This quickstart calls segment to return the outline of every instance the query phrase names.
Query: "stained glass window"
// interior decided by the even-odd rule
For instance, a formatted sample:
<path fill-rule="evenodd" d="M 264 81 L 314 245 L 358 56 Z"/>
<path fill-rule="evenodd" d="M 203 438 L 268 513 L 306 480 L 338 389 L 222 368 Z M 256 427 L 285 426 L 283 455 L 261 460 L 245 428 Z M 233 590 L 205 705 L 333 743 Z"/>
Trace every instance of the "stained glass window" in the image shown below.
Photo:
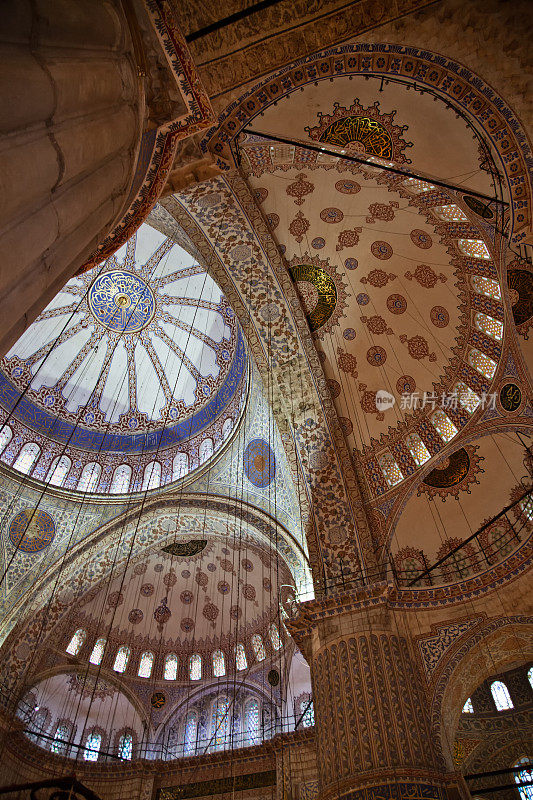
<path fill-rule="evenodd" d="M 310 727 L 315 724 L 314 713 L 314 708 L 312 700 L 308 699 L 302 699 L 300 702 L 300 714 L 303 714 L 301 725 L 304 727 Z"/>
<path fill-rule="evenodd" d="M 143 478 L 142 491 L 158 488 L 161 483 L 161 464 L 158 462 L 150 462 L 145 468 Z"/>
<path fill-rule="evenodd" d="M 95 491 L 97 485 L 101 474 L 101 465 L 93 461 L 85 466 L 81 474 L 78 484 L 78 491 L 89 492 Z"/>
<path fill-rule="evenodd" d="M 501 290 L 498 281 L 479 275 L 473 275 L 471 278 L 471 284 L 473 289 L 478 293 L 497 300 L 501 300 Z"/>
<path fill-rule="evenodd" d="M 184 731 L 184 754 L 185 756 L 193 754 L 196 749 L 197 727 L 197 713 L 191 710 L 186 717 Z"/>
<path fill-rule="evenodd" d="M 153 665 L 154 658 L 154 654 L 149 651 L 142 653 L 140 660 L 138 671 L 138 676 L 144 678 L 149 678 L 151 674 Z"/>
<path fill-rule="evenodd" d="M 282 646 L 282 642 L 279 633 L 278 627 L 273 623 L 269 627 L 269 632 L 272 645 L 275 650 L 279 650 Z"/>
<path fill-rule="evenodd" d="M 177 680 L 178 662 L 178 658 L 176 654 L 171 653 L 166 656 L 164 664 L 164 674 L 163 676 L 165 680 Z"/>
<path fill-rule="evenodd" d="M 262 638 L 259 634 L 255 634 L 251 637 L 251 641 L 255 656 L 257 661 L 263 661 L 266 657 L 266 653 L 263 642 Z"/>
<path fill-rule="evenodd" d="M 467 217 L 461 209 L 456 204 L 450 204 L 441 206 L 432 209 L 436 216 L 440 219 L 446 221 L 467 221 Z"/>
<path fill-rule="evenodd" d="M 66 652 L 74 656 L 78 654 L 85 640 L 86 636 L 86 631 L 83 629 L 78 629 L 74 634 L 69 643 L 66 649 Z"/>
<path fill-rule="evenodd" d="M 490 253 L 482 240 L 459 239 L 458 244 L 459 248 L 465 255 L 473 258 L 487 260 L 491 258 Z"/>
<path fill-rule="evenodd" d="M 429 191 L 436 188 L 435 186 L 429 183 L 419 179 L 413 178 L 409 178 L 402 182 L 407 188 L 416 193 L 420 193 Z"/>
<path fill-rule="evenodd" d="M 0 432 L 0 454 L 3 452 L 12 438 L 13 434 L 11 429 L 8 425 L 4 425 Z"/>
<path fill-rule="evenodd" d="M 514 767 L 524 767 L 519 771 L 514 773 L 514 779 L 517 784 L 523 783 L 527 783 L 530 785 L 517 787 L 520 799 L 521 800 L 533 800 L 533 759 L 527 756 L 518 760 L 514 765 Z"/>
<path fill-rule="evenodd" d="M 202 662 L 200 654 L 193 654 L 189 660 L 189 675 L 191 680 L 200 680 L 202 675 Z"/>
<path fill-rule="evenodd" d="M 50 746 L 50 750 L 57 755 L 65 755 L 67 751 L 68 741 L 70 734 L 70 726 L 62 723 L 57 726 L 53 740 Z"/>
<path fill-rule="evenodd" d="M 498 711 L 513 709 L 514 707 L 506 685 L 500 681 L 496 681 L 491 684 L 491 691 L 496 707 Z"/>
<path fill-rule="evenodd" d="M 533 689 L 533 667 L 531 667 L 528 671 L 527 676 L 532 689 Z"/>
<path fill-rule="evenodd" d="M 431 420 L 432 423 L 435 428 L 444 442 L 449 442 L 458 432 L 457 428 L 449 418 L 442 410 L 438 410 L 432 415 Z"/>
<path fill-rule="evenodd" d="M 503 323 L 481 312 L 477 312 L 474 317 L 474 323 L 477 328 L 485 333 L 489 336 L 498 341 L 501 341 L 503 336 Z"/>
<path fill-rule="evenodd" d="M 216 701 L 213 707 L 212 722 L 212 730 L 211 734 L 215 749 L 222 749 L 227 743 L 229 739 L 229 703 L 228 699 L 224 697 L 220 697 Z"/>
<path fill-rule="evenodd" d="M 387 452 L 380 455 L 378 458 L 379 463 L 387 484 L 391 487 L 395 486 L 402 481 L 404 477 L 398 465 L 390 453 Z"/>
<path fill-rule="evenodd" d="M 132 470 L 130 466 L 125 464 L 120 464 L 115 470 L 112 480 L 110 490 L 111 493 L 116 494 L 124 493 L 128 492 L 130 485 Z"/>
<path fill-rule="evenodd" d="M 474 413 L 480 402 L 480 398 L 475 392 L 462 381 L 458 381 L 454 387 L 454 391 L 457 395 L 459 404 L 470 413 Z"/>
<path fill-rule="evenodd" d="M 22 448 L 13 465 L 15 469 L 25 474 L 30 474 L 41 452 L 41 448 L 35 443 L 27 443 Z"/>
<path fill-rule="evenodd" d="M 468 363 L 479 372 L 489 379 L 493 378 L 497 366 L 496 362 L 476 348 L 472 348 L 469 352 L 468 357 Z"/>
<path fill-rule="evenodd" d="M 418 466 L 423 465 L 431 456 L 424 443 L 417 433 L 414 432 L 406 437 L 406 444 L 413 458 Z"/>
<path fill-rule="evenodd" d="M 117 754 L 119 758 L 128 761 L 132 759 L 133 747 L 133 737 L 131 733 L 126 732 L 121 736 L 119 740 Z"/>
<path fill-rule="evenodd" d="M 35 712 L 31 720 L 30 726 L 31 730 L 34 735 L 29 735 L 34 741 L 38 741 L 39 735 L 45 732 L 48 727 L 50 720 L 50 712 L 45 708 L 40 708 L 37 706 L 34 711 Z"/>
<path fill-rule="evenodd" d="M 213 441 L 209 438 L 202 441 L 199 448 L 199 460 L 200 464 L 205 463 L 213 454 Z"/>
<path fill-rule="evenodd" d="M 101 663 L 105 649 L 106 643 L 106 638 L 101 638 L 96 641 L 94 646 L 89 659 L 92 664 L 98 665 Z"/>
<path fill-rule="evenodd" d="M 468 714 L 474 713 L 474 710 L 471 698 L 468 698 L 465 703 L 462 710 L 462 713 L 470 713 Z"/>
<path fill-rule="evenodd" d="M 215 677 L 220 677 L 224 676 L 226 671 L 225 666 L 225 660 L 223 652 L 219 650 L 214 651 L 212 656 L 213 668 L 213 673 Z"/>
<path fill-rule="evenodd" d="M 185 453 L 178 453 L 174 458 L 173 462 L 172 475 L 172 480 L 175 481 L 183 477 L 188 473 L 189 469 L 189 456 Z"/>
<path fill-rule="evenodd" d="M 85 744 L 85 748 L 83 752 L 83 758 L 87 761 L 98 761 L 98 756 L 102 741 L 102 735 L 93 731 L 88 736 Z"/>
<path fill-rule="evenodd" d="M 118 649 L 113 668 L 115 672 L 123 673 L 126 669 L 130 654 L 129 648 L 125 646 L 122 646 Z"/>
<path fill-rule="evenodd" d="M 222 439 L 225 440 L 228 438 L 231 432 L 232 428 L 232 420 L 231 418 L 227 418 L 224 422 L 222 428 Z"/>
<path fill-rule="evenodd" d="M 533 496 L 530 496 L 520 502 L 520 507 L 529 520 L 533 521 Z"/>
<path fill-rule="evenodd" d="M 260 729 L 260 712 L 258 699 L 252 698 L 246 702 L 244 712 L 244 745 L 250 745 L 259 744 L 261 740 Z"/>
<path fill-rule="evenodd" d="M 66 478 L 71 466 L 71 459 L 67 456 L 64 455 L 53 460 L 46 477 L 46 482 L 54 486 L 61 486 Z"/>
<path fill-rule="evenodd" d="M 245 649 L 243 643 L 238 643 L 235 649 L 235 653 L 236 669 L 239 671 L 243 670 L 247 668 L 247 661 Z"/>

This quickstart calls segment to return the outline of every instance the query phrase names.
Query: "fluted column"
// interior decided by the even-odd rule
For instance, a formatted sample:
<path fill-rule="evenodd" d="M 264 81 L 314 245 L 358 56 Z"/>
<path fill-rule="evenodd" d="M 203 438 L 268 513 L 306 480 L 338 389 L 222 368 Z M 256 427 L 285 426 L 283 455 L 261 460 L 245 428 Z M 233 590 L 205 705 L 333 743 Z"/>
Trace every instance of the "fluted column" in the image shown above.
<path fill-rule="evenodd" d="M 108 233 L 120 217 L 133 177 L 144 116 L 144 93 L 133 54 L 130 33 L 119 0 L 78 0 L 69 3 L 58 0 L 10 0 L 2 5 L 0 88 L 3 102 L 0 111 L 0 337 L 0 355 L 5 352 Z"/>
<path fill-rule="evenodd" d="M 392 799 L 433 800 L 455 799 L 469 797 L 456 775 L 448 775 L 430 723 L 428 702 L 411 635 L 400 614 L 387 607 L 386 590 L 382 596 L 370 590 L 365 598 L 362 589 L 357 596 L 344 595 L 336 609 L 334 599 L 329 600 L 324 614 L 324 601 L 302 604 L 299 615 L 288 626 L 307 656 L 311 669 L 316 729 L 320 796 L 323 800 L 344 797 L 350 800 Z"/>

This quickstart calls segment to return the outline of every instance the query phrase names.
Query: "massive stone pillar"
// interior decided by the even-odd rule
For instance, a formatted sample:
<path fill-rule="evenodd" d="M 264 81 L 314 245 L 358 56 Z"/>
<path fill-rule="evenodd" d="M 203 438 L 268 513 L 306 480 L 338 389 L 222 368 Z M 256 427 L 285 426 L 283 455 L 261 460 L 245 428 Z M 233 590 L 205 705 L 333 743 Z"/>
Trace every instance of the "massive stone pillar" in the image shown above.
<path fill-rule="evenodd" d="M 387 586 L 381 585 L 335 598 L 301 604 L 298 614 L 287 625 L 308 659 L 311 668 L 316 729 L 320 797 L 325 800 L 344 797 L 348 800 L 370 800 L 375 798 L 425 800 L 447 800 L 470 797 L 458 776 L 448 774 L 430 723 L 428 703 L 411 636 L 401 613 L 387 606 Z"/>
<path fill-rule="evenodd" d="M 9 0 L 2 4 L 2 28 L 0 46 L 0 89 L 2 104 L 0 111 L 0 333 L 0 354 L 4 353 L 67 280 L 75 273 L 120 217 L 133 177 L 144 120 L 144 92 L 122 3 L 117 0 Z"/>

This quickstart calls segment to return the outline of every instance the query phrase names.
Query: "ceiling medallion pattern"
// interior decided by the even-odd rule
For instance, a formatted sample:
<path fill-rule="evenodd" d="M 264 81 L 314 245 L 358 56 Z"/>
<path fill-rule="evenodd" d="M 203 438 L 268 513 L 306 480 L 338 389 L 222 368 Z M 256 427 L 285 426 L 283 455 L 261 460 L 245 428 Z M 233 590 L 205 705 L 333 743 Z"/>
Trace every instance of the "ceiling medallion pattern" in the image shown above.
<path fill-rule="evenodd" d="M 29 554 L 37 553 L 51 544 L 55 535 L 55 524 L 52 515 L 34 508 L 27 508 L 16 514 L 9 523 L 8 534 L 11 544 L 21 552 Z"/>
<path fill-rule="evenodd" d="M 339 323 L 340 318 L 344 315 L 344 310 L 348 296 L 345 285 L 335 267 L 330 265 L 328 260 L 322 260 L 317 257 L 311 257 L 304 253 L 303 258 L 294 257 L 289 263 L 289 272 L 296 285 L 304 306 L 309 327 L 313 333 L 320 331 L 317 335 L 321 338 L 335 326 Z"/>
<path fill-rule="evenodd" d="M 156 308 L 154 294 L 146 283 L 140 278 L 134 274 L 119 270 L 114 270 L 98 276 L 90 288 L 88 298 L 89 306 L 95 320 L 110 330 L 126 333 L 134 333 L 140 331 L 148 325 L 154 315 Z"/>
<path fill-rule="evenodd" d="M 353 103 L 348 109 L 336 102 L 332 114 L 324 114 L 318 112 L 319 125 L 315 127 L 306 127 L 305 130 L 312 139 L 348 149 L 352 152 L 393 160 L 399 163 L 411 162 L 402 152 L 413 144 L 400 138 L 408 126 L 398 126 L 393 123 L 396 112 L 381 113 L 377 100 L 373 105 L 366 108 L 356 98 Z"/>
<path fill-rule="evenodd" d="M 262 439 L 253 439 L 247 446 L 243 458 L 245 472 L 248 479 L 252 484 L 258 488 L 265 488 L 269 486 L 275 478 L 276 470 L 276 461 L 274 453 L 267 442 Z"/>
<path fill-rule="evenodd" d="M 485 457 L 477 455 L 478 446 L 468 445 L 459 449 L 443 460 L 424 478 L 418 489 L 418 497 L 425 491 L 432 497 L 439 495 L 443 501 L 450 495 L 457 497 L 460 491 L 470 492 L 469 484 L 479 483 L 477 475 L 485 471 L 479 464 Z"/>

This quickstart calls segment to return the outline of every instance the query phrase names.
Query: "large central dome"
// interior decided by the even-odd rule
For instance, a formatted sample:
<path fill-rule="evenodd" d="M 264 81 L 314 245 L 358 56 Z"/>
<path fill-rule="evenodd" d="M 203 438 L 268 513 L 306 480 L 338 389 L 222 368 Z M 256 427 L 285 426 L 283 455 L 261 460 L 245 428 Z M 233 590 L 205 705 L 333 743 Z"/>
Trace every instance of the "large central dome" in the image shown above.
<path fill-rule="evenodd" d="M 75 449 L 86 453 L 75 452 L 77 462 L 109 460 L 120 462 L 146 455 L 149 460 L 164 453 L 167 461 L 173 448 L 187 454 L 189 466 L 206 459 L 199 451 L 207 436 L 212 442 L 204 450 L 208 456 L 227 435 L 237 418 L 244 387 L 245 353 L 242 335 L 234 314 L 217 285 L 185 250 L 145 224 L 129 242 L 102 266 L 70 281 L 22 336 L 0 364 L 0 400 L 3 410 L 14 409 L 9 423 L 24 439 L 42 445 L 41 437 L 59 444 L 58 453 Z M 13 452 L 14 438 L 1 458 L 17 467 L 17 452 Z M 42 457 L 33 474 L 42 478 L 46 470 Z"/>

